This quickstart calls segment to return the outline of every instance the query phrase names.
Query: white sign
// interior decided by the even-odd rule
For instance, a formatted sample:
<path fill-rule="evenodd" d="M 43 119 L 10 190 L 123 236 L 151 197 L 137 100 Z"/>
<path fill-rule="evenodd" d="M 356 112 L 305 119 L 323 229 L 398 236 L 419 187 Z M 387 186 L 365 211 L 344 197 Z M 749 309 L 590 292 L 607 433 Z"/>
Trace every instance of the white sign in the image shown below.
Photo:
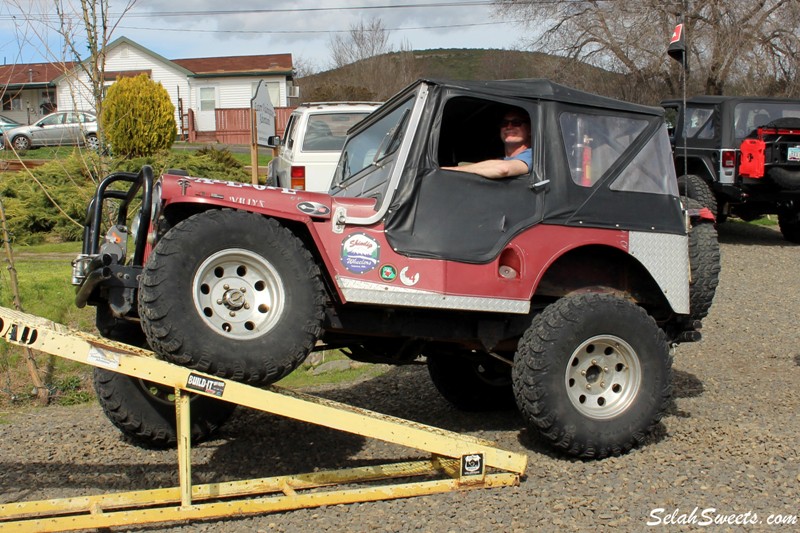
<path fill-rule="evenodd" d="M 255 131 L 256 143 L 261 146 L 271 146 L 268 141 L 269 137 L 275 136 L 275 124 L 276 114 L 267 89 L 266 85 L 263 80 L 259 80 L 255 94 L 251 100 L 251 108 L 254 112 L 256 116 L 254 127 Z"/>

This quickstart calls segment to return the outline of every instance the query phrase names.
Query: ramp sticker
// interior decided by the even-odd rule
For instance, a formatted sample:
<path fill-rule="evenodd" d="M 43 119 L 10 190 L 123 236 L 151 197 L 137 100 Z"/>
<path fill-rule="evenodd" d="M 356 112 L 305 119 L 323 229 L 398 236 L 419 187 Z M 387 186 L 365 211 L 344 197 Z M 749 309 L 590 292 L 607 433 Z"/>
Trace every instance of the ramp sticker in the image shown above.
<path fill-rule="evenodd" d="M 461 457 L 461 476 L 481 476 L 484 472 L 484 459 L 483 454 L 473 454 L 469 455 L 465 455 Z"/>
<path fill-rule="evenodd" d="M 210 394 L 218 397 L 222 397 L 224 393 L 225 383 L 224 381 L 210 378 L 191 373 L 188 377 L 186 387 L 188 389 Z"/>
<path fill-rule="evenodd" d="M 108 352 L 96 347 L 91 347 L 87 356 L 87 361 L 93 365 L 110 369 L 115 369 L 119 367 L 119 355 L 113 352 Z"/>
<path fill-rule="evenodd" d="M 342 241 L 341 254 L 341 261 L 344 267 L 349 271 L 358 274 L 362 274 L 370 271 L 376 268 L 379 262 L 380 256 L 380 244 L 370 236 L 363 233 L 356 233 L 348 236 Z"/>

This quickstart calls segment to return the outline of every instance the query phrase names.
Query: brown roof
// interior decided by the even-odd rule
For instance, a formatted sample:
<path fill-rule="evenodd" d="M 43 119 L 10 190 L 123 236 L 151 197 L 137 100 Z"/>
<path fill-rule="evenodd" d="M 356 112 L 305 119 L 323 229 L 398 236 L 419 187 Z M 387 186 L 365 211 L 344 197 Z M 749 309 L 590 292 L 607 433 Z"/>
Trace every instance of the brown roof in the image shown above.
<path fill-rule="evenodd" d="M 287 72 L 292 70 L 292 54 L 272 54 L 268 55 L 239 56 L 177 59 L 171 61 L 197 75 L 223 75 L 271 72 Z M 73 62 L 41 63 L 0 65 L 0 87 L 30 84 L 48 84 L 67 71 L 77 65 Z M 114 78 L 122 73 L 113 72 Z M 136 74 L 149 71 L 136 70 Z"/>
<path fill-rule="evenodd" d="M 283 72 L 292 70 L 292 54 L 272 54 L 268 55 L 238 56 L 179 59 L 170 60 L 174 63 L 196 74 L 209 74 L 267 72 L 272 71 Z"/>
<path fill-rule="evenodd" d="M 0 85 L 18 85 L 36 83 L 44 84 L 49 83 L 66 71 L 72 69 L 75 64 L 74 62 L 65 62 L 61 63 L 40 63 L 22 64 L 0 65 Z"/>

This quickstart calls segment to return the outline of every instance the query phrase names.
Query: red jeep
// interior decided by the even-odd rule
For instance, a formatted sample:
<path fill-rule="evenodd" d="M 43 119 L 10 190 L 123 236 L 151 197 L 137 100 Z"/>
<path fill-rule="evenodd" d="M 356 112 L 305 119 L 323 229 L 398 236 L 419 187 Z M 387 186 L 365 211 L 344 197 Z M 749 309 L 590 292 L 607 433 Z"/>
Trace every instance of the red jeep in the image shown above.
<path fill-rule="evenodd" d="M 88 209 L 83 252 L 74 264 L 78 306 L 97 305 L 97 327 L 104 336 L 150 347 L 163 359 L 224 378 L 263 386 L 285 377 L 314 350 L 341 349 L 354 360 L 400 364 L 426 361 L 435 387 L 455 406 L 470 410 L 518 406 L 529 426 L 565 452 L 587 458 L 621 454 L 641 442 L 664 414 L 671 391 L 671 345 L 700 339 L 698 329 L 711 304 L 720 266 L 716 235 L 709 210 L 682 208 L 662 110 L 604 98 L 541 80 L 448 83 L 425 80 L 408 87 L 349 131 L 329 194 L 211 180 L 172 171 L 156 180 L 147 166 L 137 174 L 119 173 L 105 177 Z M 168 391 L 123 375 L 97 369 L 95 385 L 106 414 L 130 439 L 147 446 L 168 446 L 176 440 Z M 502 152 L 497 123 L 510 106 L 531 116 L 534 158 L 529 174 L 495 181 L 440 167 L 498 157 Z M 205 438 L 231 414 L 231 405 L 198 395 L 192 409 L 194 438 Z M 116 202 L 116 225 L 101 230 L 109 202 Z M 128 225 L 128 209 L 140 195 L 143 206 Z M 126 191 L 111 186 L 121 181 L 131 184 Z"/>

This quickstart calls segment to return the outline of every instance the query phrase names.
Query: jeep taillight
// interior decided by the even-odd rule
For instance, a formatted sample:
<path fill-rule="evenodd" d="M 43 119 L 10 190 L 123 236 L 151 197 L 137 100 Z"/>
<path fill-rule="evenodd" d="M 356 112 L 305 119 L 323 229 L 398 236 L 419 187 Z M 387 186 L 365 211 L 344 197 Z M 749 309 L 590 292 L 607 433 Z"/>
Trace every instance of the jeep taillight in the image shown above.
<path fill-rule="evenodd" d="M 736 152 L 733 150 L 722 150 L 722 168 L 734 168 L 736 164 Z"/>
<path fill-rule="evenodd" d="M 305 166 L 291 166 L 290 175 L 291 181 L 291 185 L 290 185 L 292 189 L 305 190 Z"/>

